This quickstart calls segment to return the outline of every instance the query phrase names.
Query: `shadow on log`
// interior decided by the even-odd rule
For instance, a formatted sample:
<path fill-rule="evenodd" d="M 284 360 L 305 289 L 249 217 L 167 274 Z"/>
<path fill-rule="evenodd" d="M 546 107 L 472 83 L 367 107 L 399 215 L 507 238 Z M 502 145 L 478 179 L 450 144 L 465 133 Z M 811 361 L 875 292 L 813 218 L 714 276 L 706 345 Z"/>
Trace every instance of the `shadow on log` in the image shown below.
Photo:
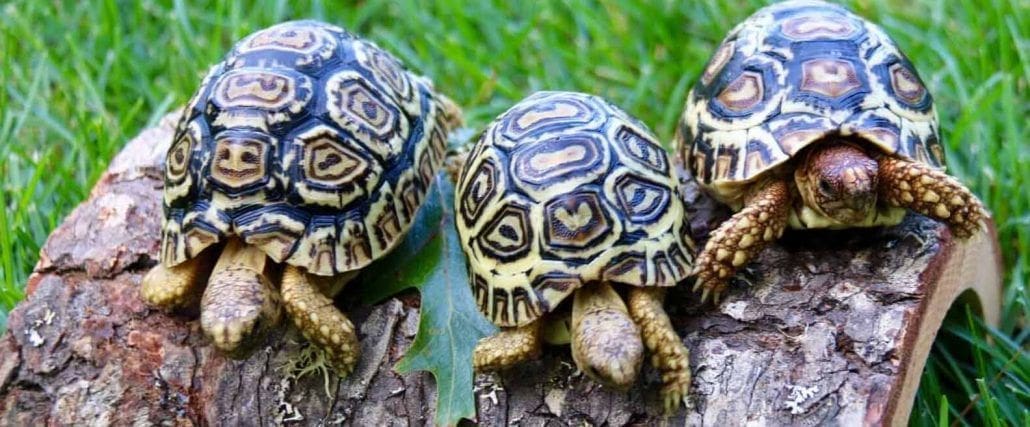
<path fill-rule="evenodd" d="M 972 289 L 989 324 L 997 323 L 1000 292 L 1000 259 L 993 231 L 958 243 L 943 226 L 911 214 L 901 225 L 881 230 L 790 232 L 746 269 L 718 307 L 704 306 L 681 285 L 668 296 L 667 308 L 691 352 L 694 383 L 688 407 L 663 420 L 657 399 L 658 373 L 646 366 L 639 384 L 624 394 L 603 389 L 575 371 L 566 347 L 549 347 L 541 360 L 521 366 L 517 371 L 477 376 L 476 397 L 481 425 L 503 425 L 668 423 L 677 425 L 806 424 L 905 424 L 928 351 L 947 309 L 959 294 Z M 139 280 L 156 261 L 161 217 L 161 165 L 175 119 L 169 115 L 155 128 L 144 131 L 119 154 L 89 196 L 49 238 L 26 288 L 27 298 L 9 316 L 9 330 L 0 340 L 0 425 L 154 424 L 263 425 L 286 423 L 364 425 L 426 424 L 432 421 L 436 387 L 428 373 L 398 375 L 391 370 L 417 332 L 417 298 L 406 294 L 373 307 L 360 307 L 344 296 L 338 299 L 358 326 L 364 354 L 356 371 L 347 380 L 327 382 L 318 373 L 298 378 L 285 367 L 297 359 L 306 343 L 293 328 L 284 328 L 271 336 L 270 344 L 242 362 L 225 358 L 208 345 L 193 314 L 166 315 L 143 306 L 138 294 Z M 699 238 L 728 215 L 686 182 L 682 194 L 693 212 L 693 230 Z"/>

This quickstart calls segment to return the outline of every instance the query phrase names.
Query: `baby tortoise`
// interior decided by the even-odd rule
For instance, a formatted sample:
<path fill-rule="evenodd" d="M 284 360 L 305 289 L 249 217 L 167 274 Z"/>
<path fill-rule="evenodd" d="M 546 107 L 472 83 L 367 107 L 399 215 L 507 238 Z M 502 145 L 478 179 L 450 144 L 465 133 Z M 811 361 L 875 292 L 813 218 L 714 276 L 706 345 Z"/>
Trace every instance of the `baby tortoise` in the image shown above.
<path fill-rule="evenodd" d="M 407 71 L 394 57 L 373 44 L 337 27 L 314 21 L 287 22 L 257 32 L 238 42 L 222 62 L 213 67 L 183 113 L 166 158 L 161 261 L 142 281 L 141 296 L 151 305 L 169 310 L 197 304 L 199 298 L 202 329 L 218 349 L 237 357 L 245 356 L 279 320 L 281 304 L 304 336 L 326 352 L 330 365 L 342 375 L 348 374 L 359 357 L 359 342 L 352 324 L 330 299 L 354 272 L 390 251 L 406 232 L 444 156 L 446 135 L 461 119 L 457 106 L 434 90 L 430 80 Z"/>
<path fill-rule="evenodd" d="M 461 172 L 456 191 L 457 227 L 463 249 L 468 256 L 471 281 L 478 307 L 503 331 L 480 341 L 473 356 L 476 370 L 499 370 L 539 356 L 542 338 L 542 318 L 556 319 L 559 315 L 545 316 L 572 294 L 571 347 L 576 366 L 592 378 L 613 388 L 626 389 L 636 380 L 646 346 L 663 378 L 662 399 L 670 410 L 682 400 L 690 385 L 689 355 L 662 307 L 664 288 L 673 286 L 690 272 L 693 259 L 684 208 L 676 194 L 675 181 L 666 153 L 645 126 L 602 98 L 573 92 L 539 92 L 520 102 L 499 117 L 481 134 Z M 621 296 L 612 285 L 623 287 Z"/>
<path fill-rule="evenodd" d="M 703 288 L 702 300 L 712 293 L 716 300 L 736 271 L 782 234 L 785 228 L 843 228 L 898 224 L 908 209 L 946 223 L 956 236 L 967 238 L 980 229 L 987 214 L 977 197 L 944 171 L 944 155 L 938 136 L 938 123 L 932 98 L 910 62 L 880 27 L 836 5 L 814 1 L 794 1 L 763 8 L 731 31 L 708 63 L 698 83 L 690 92 L 676 137 L 677 150 L 707 193 L 739 211 L 712 233 L 695 266 L 696 287 Z"/>

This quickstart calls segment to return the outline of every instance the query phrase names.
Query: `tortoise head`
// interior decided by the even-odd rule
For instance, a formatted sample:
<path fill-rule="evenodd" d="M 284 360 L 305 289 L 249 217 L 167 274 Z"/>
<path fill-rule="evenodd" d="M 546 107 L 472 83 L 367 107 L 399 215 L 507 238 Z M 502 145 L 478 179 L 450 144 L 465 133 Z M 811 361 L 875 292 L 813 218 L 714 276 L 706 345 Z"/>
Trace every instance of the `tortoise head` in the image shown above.
<path fill-rule="evenodd" d="M 626 390 L 633 384 L 639 373 L 644 357 L 644 348 L 639 327 L 629 315 L 621 296 L 607 283 L 595 283 L 576 290 L 573 301 L 571 346 L 573 358 L 577 366 L 589 377 L 607 386 L 620 390 Z"/>
<path fill-rule="evenodd" d="M 860 222 L 872 213 L 876 205 L 877 177 L 878 162 L 858 146 L 845 140 L 832 140 L 817 144 L 803 157 L 801 163 L 795 171 L 795 182 L 805 204 L 829 218 L 841 224 L 850 224 Z"/>

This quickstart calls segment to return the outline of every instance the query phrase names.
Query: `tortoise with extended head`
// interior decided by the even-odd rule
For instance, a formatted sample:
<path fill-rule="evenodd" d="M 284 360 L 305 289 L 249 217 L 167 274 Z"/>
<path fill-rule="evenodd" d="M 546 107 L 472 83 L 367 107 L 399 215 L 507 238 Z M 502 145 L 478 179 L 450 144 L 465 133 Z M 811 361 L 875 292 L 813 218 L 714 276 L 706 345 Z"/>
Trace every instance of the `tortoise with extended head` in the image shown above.
<path fill-rule="evenodd" d="M 373 44 L 337 27 L 313 21 L 297 21 L 275 25 L 244 38 L 209 73 L 183 113 L 166 159 L 161 261 L 143 280 L 141 294 L 150 305 L 170 309 L 193 305 L 200 295 L 201 326 L 217 348 L 232 355 L 244 356 L 279 319 L 280 301 L 303 335 L 327 352 L 329 363 L 343 375 L 351 371 L 360 351 L 353 325 L 329 298 L 352 273 L 390 251 L 406 232 L 444 156 L 446 134 L 461 119 L 457 106 L 434 90 L 429 80 L 409 72 L 393 57 Z"/>
<path fill-rule="evenodd" d="M 478 343 L 473 357 L 476 370 L 503 369 L 534 357 L 540 352 L 542 319 L 572 295 L 571 343 L 573 359 L 583 372 L 607 385 L 622 389 L 631 385 L 640 369 L 644 345 L 654 354 L 653 361 L 664 377 L 662 395 L 668 408 L 680 401 L 690 385 L 687 351 L 662 308 L 663 291 L 688 275 L 693 260 L 684 209 L 677 193 L 667 154 L 644 125 L 598 97 L 572 92 L 538 92 L 499 116 L 482 134 L 462 169 L 456 192 L 457 230 L 468 258 L 471 281 L 478 306 L 503 331 Z M 611 285 L 622 287 L 628 304 Z"/>
<path fill-rule="evenodd" d="M 908 209 L 946 223 L 957 237 L 968 237 L 981 227 L 986 214 L 977 197 L 946 173 L 933 100 L 912 65 L 881 28 L 836 5 L 815 1 L 787 2 L 763 8 L 732 30 L 707 64 L 699 81 L 689 94 L 676 138 L 677 150 L 706 192 L 739 211 L 715 230 L 696 261 L 697 287 L 703 288 L 702 300 L 711 292 L 716 299 L 734 273 L 787 228 L 844 228 L 898 224 Z"/>

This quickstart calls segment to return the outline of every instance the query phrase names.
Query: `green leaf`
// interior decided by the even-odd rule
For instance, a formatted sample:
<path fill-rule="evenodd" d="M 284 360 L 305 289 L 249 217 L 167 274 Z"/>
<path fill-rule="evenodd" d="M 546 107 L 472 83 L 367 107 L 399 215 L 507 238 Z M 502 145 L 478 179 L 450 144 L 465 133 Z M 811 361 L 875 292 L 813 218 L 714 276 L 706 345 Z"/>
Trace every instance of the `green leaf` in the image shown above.
<path fill-rule="evenodd" d="M 421 294 L 421 305 L 419 329 L 412 345 L 394 368 L 401 373 L 422 370 L 431 372 L 437 383 L 437 405 L 435 422 L 439 425 L 455 425 L 462 418 L 473 418 L 475 414 L 471 357 L 477 340 L 496 332 L 496 328 L 481 315 L 474 302 L 466 268 L 465 256 L 461 248 L 455 227 L 453 210 L 454 188 L 446 174 L 441 173 L 436 178 L 406 237 L 388 256 L 372 265 L 364 274 L 362 300 L 372 304 L 409 288 L 417 288 Z"/>

